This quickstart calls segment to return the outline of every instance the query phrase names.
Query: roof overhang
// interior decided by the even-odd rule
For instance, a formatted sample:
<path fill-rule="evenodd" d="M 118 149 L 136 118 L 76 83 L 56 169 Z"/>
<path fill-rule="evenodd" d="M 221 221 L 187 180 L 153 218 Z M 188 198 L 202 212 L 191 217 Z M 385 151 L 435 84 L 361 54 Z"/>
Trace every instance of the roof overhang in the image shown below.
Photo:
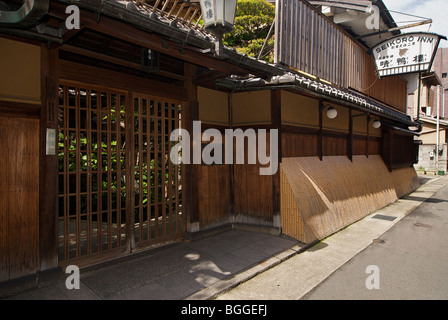
<path fill-rule="evenodd" d="M 437 86 L 442 85 L 442 82 L 436 72 L 430 71 L 432 72 L 422 73 L 422 80 L 423 84 L 431 86 Z"/>
<path fill-rule="evenodd" d="M 76 5 L 82 9 L 90 11 L 97 15 L 97 24 L 101 21 L 102 16 L 127 24 L 148 34 L 155 34 L 176 43 L 183 49 L 188 50 L 193 54 L 223 61 L 230 66 L 237 66 L 246 71 L 245 78 L 234 78 L 226 76 L 214 81 L 216 85 L 229 90 L 259 90 L 287 88 L 307 93 L 321 99 L 349 106 L 392 121 L 404 127 L 421 126 L 405 114 L 371 99 L 346 89 L 338 87 L 315 77 L 303 74 L 282 66 L 270 64 L 237 52 L 233 49 L 220 46 L 218 55 L 215 40 L 197 30 L 187 28 L 181 24 L 173 23 L 160 19 L 150 12 L 131 10 L 122 2 L 107 0 L 53 0 L 63 5 Z M 13 27 L 8 30 L 15 30 Z"/>
<path fill-rule="evenodd" d="M 0 27 L 28 27 L 36 23 L 48 12 L 49 6 L 49 0 L 24 0 L 24 2 L 17 10 L 9 11 L 4 10 L 0 10 Z"/>
<path fill-rule="evenodd" d="M 290 89 L 307 93 L 327 101 L 344 105 L 366 112 L 369 114 L 379 116 L 384 119 L 388 119 L 393 122 L 396 126 L 401 125 L 405 131 L 418 135 L 421 128 L 420 123 L 413 121 L 411 117 L 403 113 L 393 109 L 371 99 L 362 96 L 346 89 L 340 88 L 317 79 L 313 79 L 297 73 L 287 72 L 280 76 L 274 76 L 269 82 L 259 78 L 238 79 L 234 78 L 228 78 L 216 81 L 217 86 L 222 86 L 236 92 L 241 91 L 246 91 L 284 89 Z M 412 131 L 408 127 L 417 127 L 419 131 Z"/>

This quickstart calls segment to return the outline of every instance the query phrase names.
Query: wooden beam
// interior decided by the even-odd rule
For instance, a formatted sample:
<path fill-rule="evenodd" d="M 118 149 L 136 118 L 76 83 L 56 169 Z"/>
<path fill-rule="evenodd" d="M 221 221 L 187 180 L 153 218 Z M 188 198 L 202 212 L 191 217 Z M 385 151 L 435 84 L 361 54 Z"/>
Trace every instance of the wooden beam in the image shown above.
<path fill-rule="evenodd" d="M 84 28 L 85 27 L 80 27 L 82 28 L 76 29 L 67 30 L 65 34 L 62 37 L 63 42 L 65 43 L 74 37 L 81 32 Z"/>
<path fill-rule="evenodd" d="M 40 118 L 41 108 L 41 104 L 36 104 L 24 103 L 4 101 L 0 101 L 0 113 L 2 117 L 10 117 L 33 118 Z"/>
<path fill-rule="evenodd" d="M 82 48 L 66 44 L 65 44 L 59 48 L 61 50 L 81 55 L 108 62 L 119 65 L 129 68 L 141 71 L 142 69 L 142 64 L 114 57 L 101 53 L 96 52 Z M 183 80 L 186 78 L 182 75 L 180 75 L 169 72 L 169 71 L 160 70 L 152 74 L 154 74 L 179 80 Z"/>
<path fill-rule="evenodd" d="M 178 100 L 184 101 L 188 100 L 187 92 L 184 87 L 172 85 L 152 80 L 137 77 L 114 71 L 107 70 L 67 61 L 61 59 L 59 63 L 61 72 L 60 73 L 61 78 L 73 81 L 77 81 L 104 86 L 112 88 L 119 88 L 125 90 L 132 90 L 138 92 L 142 92 L 153 95 L 171 98 Z"/>
<path fill-rule="evenodd" d="M 209 70 L 211 71 L 199 75 L 194 77 L 193 82 L 194 84 L 199 85 L 210 86 L 210 83 L 213 83 L 215 80 L 223 78 L 229 75 L 229 73 L 222 72 L 213 70 Z"/>
<path fill-rule="evenodd" d="M 246 74 L 251 72 L 248 69 L 237 66 L 232 63 L 217 59 L 212 53 L 206 54 L 200 51 L 201 49 L 191 47 L 185 44 L 172 41 L 167 38 L 165 39 L 158 35 L 132 26 L 131 24 L 113 19 L 106 16 L 101 16 L 101 20 L 97 22 L 97 13 L 82 9 L 80 13 L 81 19 L 81 25 L 86 28 L 112 36 L 137 45 L 163 53 L 194 64 L 203 66 L 223 72 L 235 74 Z M 65 13 L 65 6 L 62 4 L 54 3 L 49 14 L 64 19 L 68 16 Z M 185 40 L 189 37 L 186 33 Z M 210 49 L 212 45 L 210 42 Z"/>

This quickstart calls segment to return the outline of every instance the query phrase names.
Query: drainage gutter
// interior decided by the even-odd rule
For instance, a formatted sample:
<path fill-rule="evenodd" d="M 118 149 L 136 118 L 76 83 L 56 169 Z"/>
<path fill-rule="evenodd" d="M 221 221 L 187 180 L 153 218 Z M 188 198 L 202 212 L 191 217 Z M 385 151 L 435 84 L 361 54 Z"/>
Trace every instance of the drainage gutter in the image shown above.
<path fill-rule="evenodd" d="M 25 0 L 23 5 L 19 9 L 12 11 L 0 10 L 0 27 L 11 27 L 20 28 L 29 27 L 34 25 L 48 12 L 49 8 L 49 0 Z"/>

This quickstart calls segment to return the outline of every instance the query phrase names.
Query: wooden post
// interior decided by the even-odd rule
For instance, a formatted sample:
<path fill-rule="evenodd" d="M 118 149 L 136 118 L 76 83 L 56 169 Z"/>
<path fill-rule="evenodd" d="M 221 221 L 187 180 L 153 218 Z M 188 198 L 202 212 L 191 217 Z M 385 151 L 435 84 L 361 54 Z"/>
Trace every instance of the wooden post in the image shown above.
<path fill-rule="evenodd" d="M 41 106 L 40 129 L 40 159 L 39 200 L 39 270 L 41 271 L 58 268 L 58 256 L 57 252 L 58 242 L 58 227 L 57 223 L 58 211 L 58 158 L 57 151 L 58 135 L 57 131 L 58 125 L 58 84 L 59 80 L 58 75 L 58 59 L 59 51 L 55 48 L 50 48 L 46 43 L 41 45 Z M 52 129 L 56 130 L 56 154 L 46 155 L 47 136 L 47 129 Z"/>
<path fill-rule="evenodd" d="M 319 123 L 318 142 L 318 156 L 320 161 L 324 160 L 323 159 L 323 114 L 324 106 L 322 102 L 323 101 L 320 101 L 319 106 Z"/>
<path fill-rule="evenodd" d="M 134 159 L 133 159 L 135 144 L 133 137 L 134 129 L 134 108 L 132 98 L 132 92 L 128 92 L 126 99 L 126 124 L 125 128 L 126 132 L 125 138 L 126 148 L 125 152 L 126 164 L 125 162 L 126 170 L 126 174 L 128 175 L 126 183 L 126 240 L 127 252 L 132 252 L 135 248 L 135 229 L 134 225 L 135 221 L 135 202 L 134 179 Z"/>
<path fill-rule="evenodd" d="M 230 167 L 230 208 L 229 212 L 232 217 L 235 213 L 235 181 L 234 172 L 235 170 L 234 163 L 233 163 L 229 165 Z M 229 129 L 233 129 L 233 92 L 228 93 L 228 105 Z"/>
<path fill-rule="evenodd" d="M 382 131 L 382 140 L 381 144 L 382 156 L 383 160 L 387 167 L 390 173 L 391 171 L 392 173 L 392 153 L 394 149 L 393 148 L 393 135 L 392 130 L 387 129 L 383 128 Z"/>
<path fill-rule="evenodd" d="M 183 214 L 185 215 L 187 224 L 187 231 L 195 231 L 197 230 L 191 229 L 192 225 L 199 223 L 198 201 L 197 197 L 199 196 L 197 190 L 195 182 L 197 174 L 197 165 L 191 164 L 182 164 L 183 180 L 182 179 L 183 199 Z M 193 156 L 193 139 L 192 135 L 193 131 L 193 121 L 198 120 L 199 118 L 199 105 L 197 99 L 197 87 L 193 82 L 194 74 L 195 76 L 196 66 L 185 62 L 184 68 L 185 78 L 185 86 L 187 93 L 187 100 L 182 106 L 182 111 L 181 122 L 182 128 L 187 130 L 190 134 L 190 151 L 191 159 Z"/>
<path fill-rule="evenodd" d="M 282 145 L 281 122 L 281 90 L 271 90 L 271 129 L 278 129 L 278 155 L 279 167 L 276 173 L 272 178 L 273 188 L 273 217 L 274 227 L 280 227 L 280 223 L 276 223 L 276 221 L 280 221 L 280 164 L 282 161 Z M 274 150 L 270 150 L 271 155 Z"/>
<path fill-rule="evenodd" d="M 349 112 L 349 134 L 347 148 L 347 156 L 350 161 L 353 162 L 353 139 L 354 141 L 353 132 L 353 123 L 352 110 L 350 107 Z"/>
<path fill-rule="evenodd" d="M 368 159 L 370 150 L 369 152 L 370 138 L 370 116 L 367 116 L 367 125 L 366 132 L 367 130 L 366 140 L 366 144 L 365 148 L 366 156 Z"/>

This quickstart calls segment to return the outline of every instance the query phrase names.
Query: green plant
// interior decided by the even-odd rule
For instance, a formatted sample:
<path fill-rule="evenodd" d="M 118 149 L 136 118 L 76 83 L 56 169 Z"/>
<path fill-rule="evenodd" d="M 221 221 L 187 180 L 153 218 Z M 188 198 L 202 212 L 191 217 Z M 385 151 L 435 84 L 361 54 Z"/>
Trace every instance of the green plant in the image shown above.
<path fill-rule="evenodd" d="M 91 198 L 92 208 L 97 208 L 98 204 L 102 205 L 103 210 L 110 205 L 114 208 L 118 208 L 118 203 L 121 198 L 121 207 L 124 208 L 126 204 L 126 188 L 130 187 L 129 181 L 126 181 L 125 170 L 126 163 L 125 154 L 126 147 L 124 141 L 111 140 L 106 136 L 97 135 L 95 139 L 92 132 L 90 137 L 82 136 L 82 132 L 71 131 L 67 134 L 61 130 L 59 134 L 58 149 L 58 167 L 60 172 L 75 173 L 78 167 L 80 173 L 86 175 L 88 171 L 92 172 L 91 183 L 90 187 L 93 192 Z M 133 176 L 133 186 L 135 193 L 134 201 L 146 205 L 171 201 L 165 194 L 165 189 L 173 187 L 174 183 L 170 178 L 169 169 L 169 153 L 158 153 L 158 167 L 153 157 L 157 151 L 162 149 L 161 142 L 152 141 L 146 148 L 151 148 L 153 152 L 147 152 L 147 157 L 136 152 L 133 161 L 134 165 Z M 109 122 L 112 127 L 124 126 L 117 117 L 114 106 L 109 114 L 101 118 L 102 123 Z M 81 213 L 87 213 L 87 197 L 82 195 L 80 206 Z M 105 194 L 97 191 L 113 190 L 111 200 Z M 125 107 L 121 105 L 119 113 L 124 114 Z M 140 149 L 136 143 L 135 150 Z M 136 120 L 139 115 L 134 113 Z M 167 164 L 163 169 L 162 163 Z M 79 186 L 84 189 L 88 186 Z M 135 133 L 139 133 L 136 128 Z"/>
<path fill-rule="evenodd" d="M 246 54 L 253 57 L 257 57 L 261 54 L 261 59 L 273 63 L 273 56 L 272 52 L 274 45 L 274 41 L 271 36 L 262 52 L 263 45 L 271 28 L 271 26 L 275 19 L 275 6 L 264 0 L 238 0 L 235 21 L 235 26 L 233 32 L 224 35 L 223 41 L 225 45 L 235 48 L 238 52 Z"/>

